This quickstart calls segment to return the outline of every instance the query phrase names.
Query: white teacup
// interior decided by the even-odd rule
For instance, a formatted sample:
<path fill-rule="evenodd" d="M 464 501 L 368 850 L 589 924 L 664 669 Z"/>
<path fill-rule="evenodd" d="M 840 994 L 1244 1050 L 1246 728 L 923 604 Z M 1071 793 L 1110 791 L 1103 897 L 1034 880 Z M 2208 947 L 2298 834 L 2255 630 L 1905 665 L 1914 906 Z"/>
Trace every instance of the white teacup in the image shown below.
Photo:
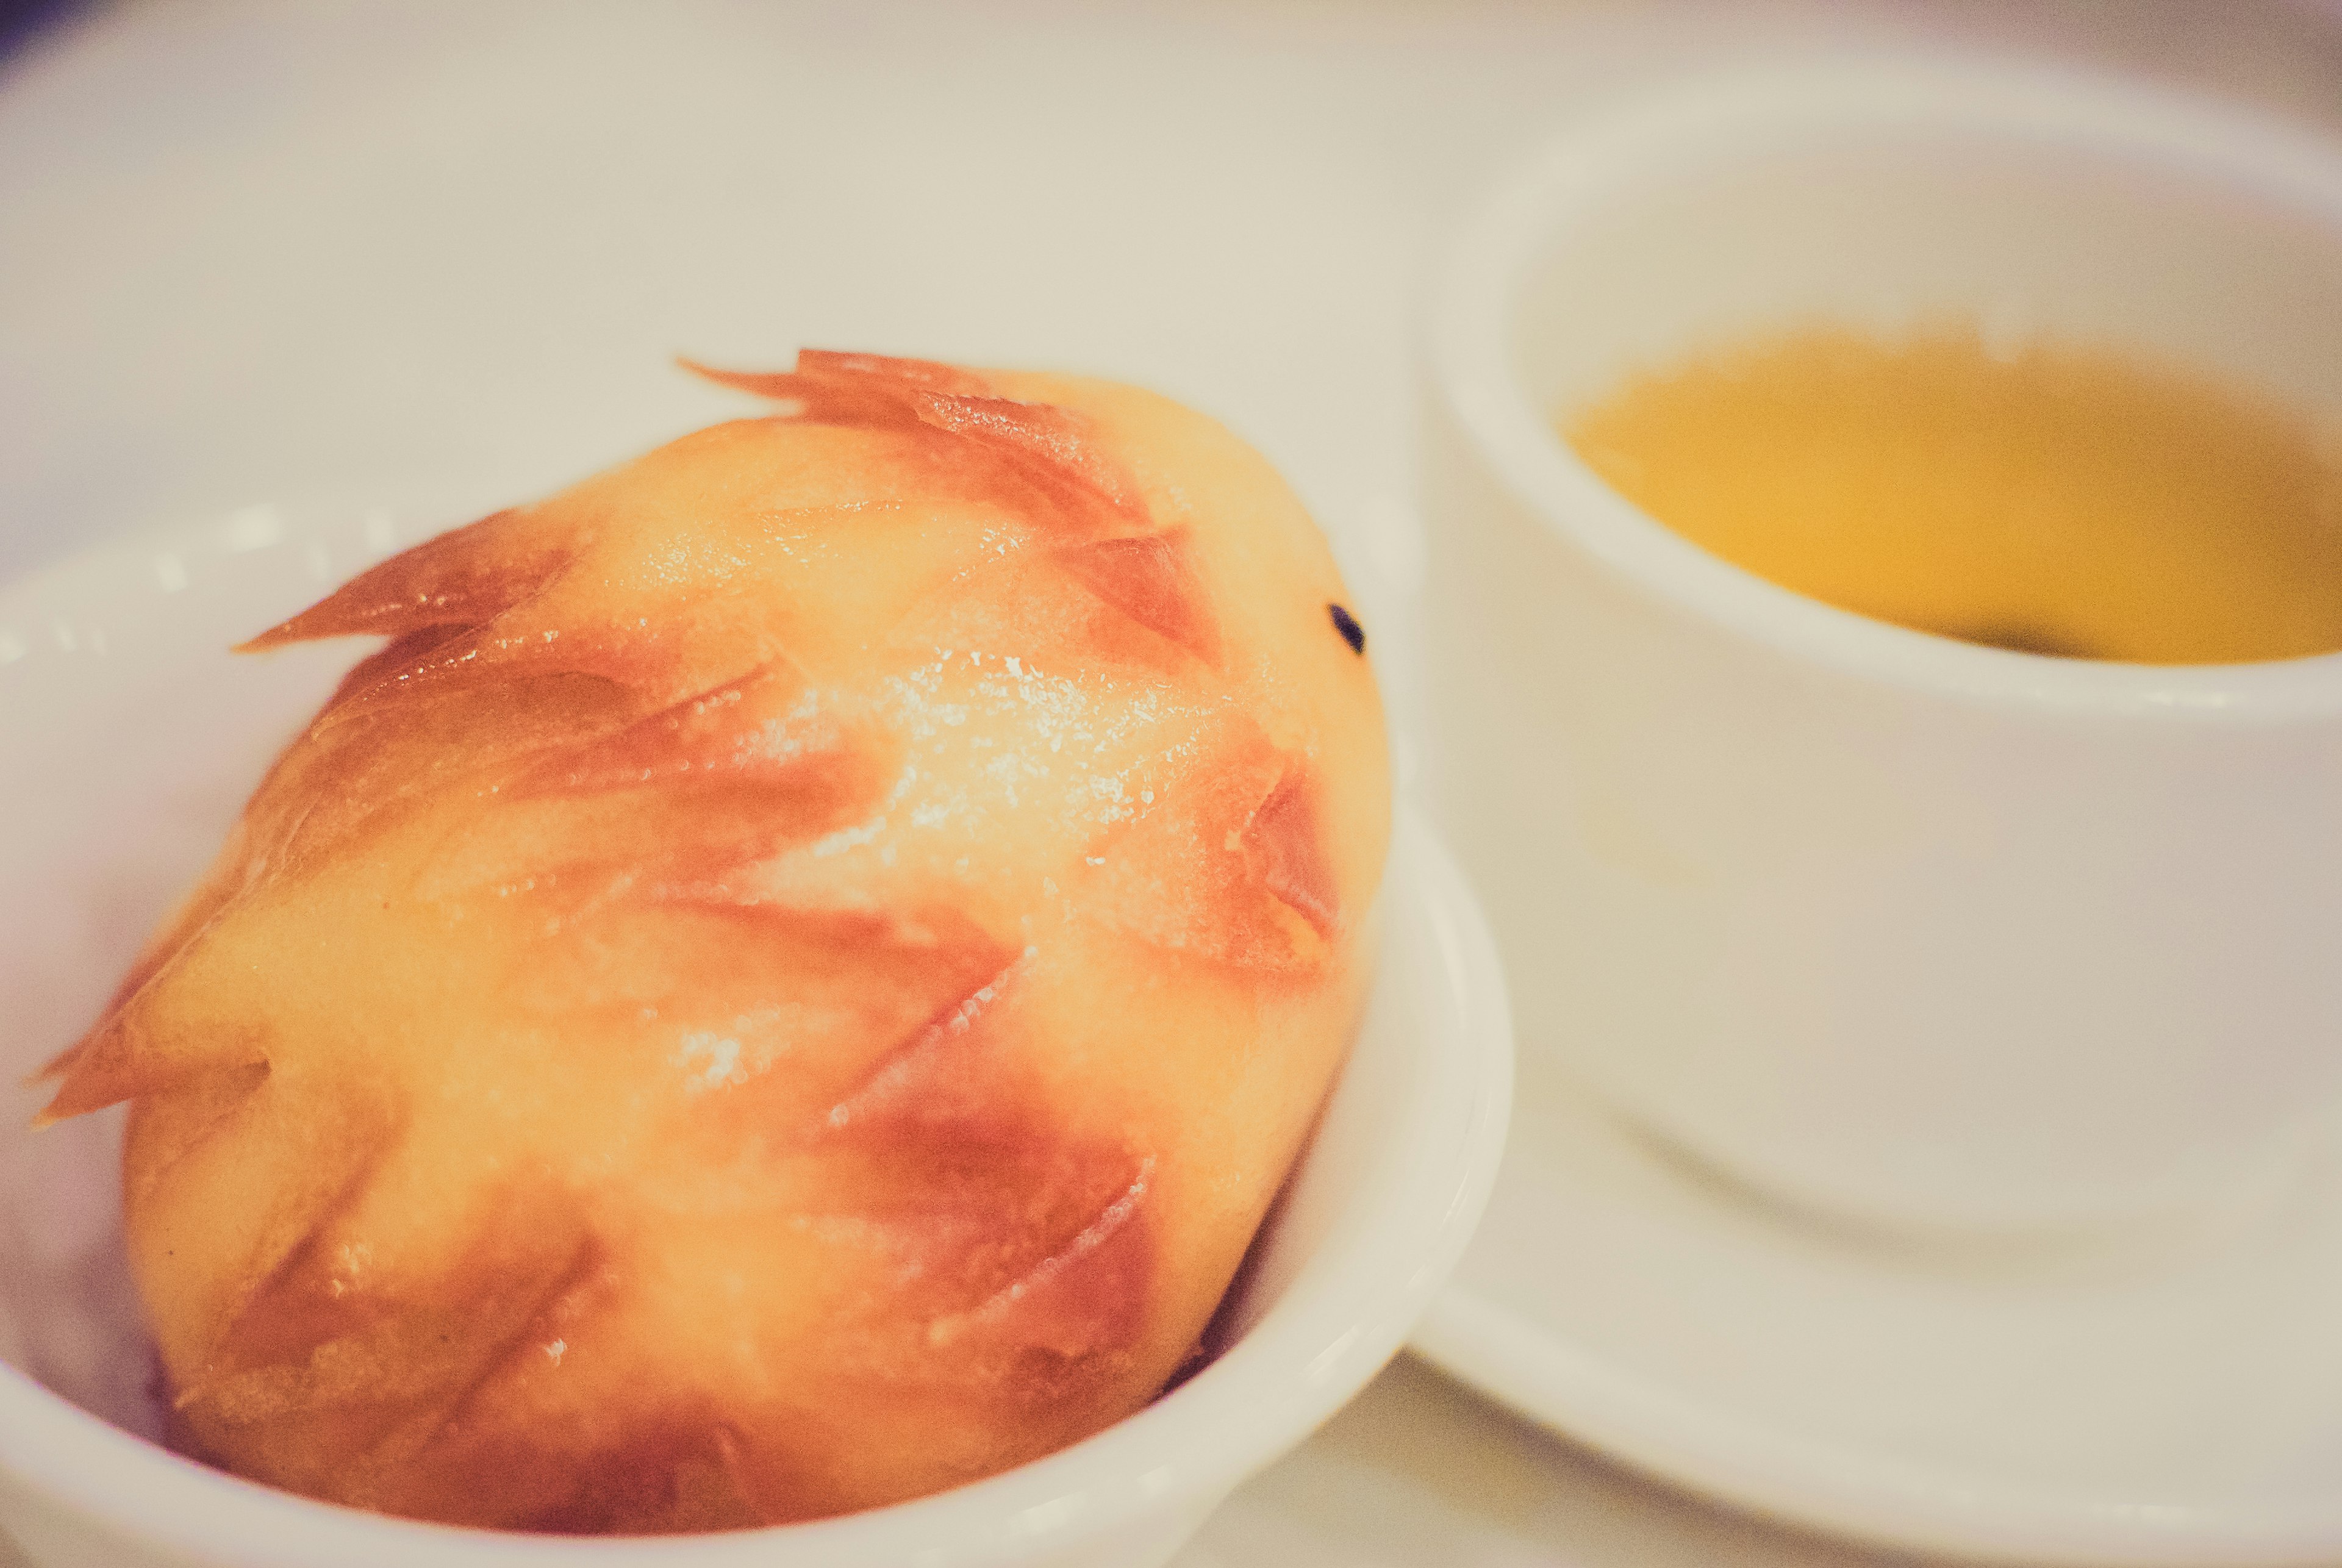
<path fill-rule="evenodd" d="M 1506 948 L 1524 1053 L 1554 1055 L 1628 1119 L 1716 1171 L 1787 1202 L 1902 1227 L 2031 1232 L 2161 1219 L 2267 1192 L 2342 1108 L 2342 654 L 2250 665 L 2171 667 L 2062 661 L 1957 643 L 1859 617 L 1783 590 L 1700 551 L 1612 492 L 1555 434 L 1551 418 L 1687 351 L 1810 320 L 1883 328 L 1958 312 L 2000 330 L 2129 345 L 2312 404 L 2342 408 L 2342 150 L 2241 114 L 2142 87 L 2010 65 L 1839 61 L 1697 81 L 1585 126 L 1498 194 L 1466 233 L 1434 302 L 1426 461 L 1434 794 Z"/>

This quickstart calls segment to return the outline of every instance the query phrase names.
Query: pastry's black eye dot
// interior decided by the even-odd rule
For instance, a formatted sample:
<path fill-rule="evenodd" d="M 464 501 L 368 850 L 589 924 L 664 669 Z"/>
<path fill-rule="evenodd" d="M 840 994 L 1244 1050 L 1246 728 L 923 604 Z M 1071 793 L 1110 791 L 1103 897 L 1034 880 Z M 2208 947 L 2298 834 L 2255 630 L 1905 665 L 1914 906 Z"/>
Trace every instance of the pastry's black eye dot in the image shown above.
<path fill-rule="evenodd" d="M 1327 605 L 1333 624 L 1353 652 L 1362 655 L 1366 643 L 1366 634 L 1360 624 L 1347 608 L 1336 602 Z"/>

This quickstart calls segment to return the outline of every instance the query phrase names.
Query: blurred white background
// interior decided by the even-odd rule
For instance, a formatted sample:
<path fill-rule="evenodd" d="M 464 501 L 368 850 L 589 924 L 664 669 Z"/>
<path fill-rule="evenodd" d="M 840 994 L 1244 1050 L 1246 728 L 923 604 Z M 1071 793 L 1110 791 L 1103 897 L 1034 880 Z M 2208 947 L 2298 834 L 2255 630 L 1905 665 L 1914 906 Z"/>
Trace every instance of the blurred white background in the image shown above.
<path fill-rule="evenodd" d="M 1478 187 L 1575 115 L 1671 75 L 1750 55 L 1889 48 L 2020 53 L 2165 79 L 2342 131 L 2342 12 L 2333 5 L 2237 0 L 1891 4 L 1807 1 L 1165 0 L 1123 5 L 696 1 L 651 5 L 434 0 L 375 6 L 298 0 L 50 6 L 0 60 L 0 578 L 129 529 L 282 499 L 417 500 L 448 524 L 546 488 L 741 405 L 671 368 L 677 352 L 742 367 L 780 367 L 801 343 L 1093 371 L 1146 382 L 1226 417 L 1280 464 L 1356 562 L 1400 531 L 1410 478 L 1412 307 L 1442 235 Z M 1186 1564 L 1829 1564 L 1881 1560 L 1693 1504 L 1521 1425 L 1406 1363 L 1309 1446 L 1238 1496 Z"/>
<path fill-rule="evenodd" d="M 1666 75 L 1754 53 L 1895 46 L 2018 51 L 2173 78 L 2342 126 L 2342 22 L 2313 7 L 2247 0 L 1887 5 L 1779 0 L 1503 4 L 1482 0 L 1168 0 L 1126 5 L 683 1 L 657 5 L 435 0 L 372 6 L 310 0 L 60 6 L 0 65 L 0 577 L 113 531 L 290 494 L 424 491 L 479 508 L 533 493 L 738 405 L 669 368 L 678 351 L 739 365 L 780 365 L 801 342 L 1092 370 L 1147 382 L 1219 414 L 1266 449 L 1337 531 L 1406 484 L 1410 306 L 1442 231 L 1486 180 L 1577 113 Z"/>

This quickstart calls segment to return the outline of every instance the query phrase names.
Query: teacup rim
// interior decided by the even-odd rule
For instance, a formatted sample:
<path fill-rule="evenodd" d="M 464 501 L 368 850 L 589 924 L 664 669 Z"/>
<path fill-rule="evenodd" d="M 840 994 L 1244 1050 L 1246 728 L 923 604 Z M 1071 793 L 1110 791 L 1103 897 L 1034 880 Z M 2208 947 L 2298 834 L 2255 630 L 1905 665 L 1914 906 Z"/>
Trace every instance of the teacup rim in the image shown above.
<path fill-rule="evenodd" d="M 1699 71 L 1578 121 L 1495 185 L 1460 226 L 1436 272 L 1424 351 L 1433 395 L 1496 476 L 1540 521 L 1636 588 L 1750 642 L 1843 676 L 1988 705 L 2076 716 L 2131 716 L 2188 724 L 2267 724 L 2342 714 L 2342 651 L 2263 663 L 2150 664 L 2052 657 L 1977 644 L 1904 627 L 1809 598 L 1706 553 L 1616 493 L 1558 436 L 1513 367 L 1508 323 L 1538 254 L 1560 231 L 1640 175 L 1687 163 L 1704 169 L 1856 125 L 1975 131 L 2013 143 L 2162 158 L 2313 214 L 2342 241 L 2342 145 L 2294 124 L 2231 103 L 2098 71 L 1985 55 L 1946 56 L 1854 50 Z"/>

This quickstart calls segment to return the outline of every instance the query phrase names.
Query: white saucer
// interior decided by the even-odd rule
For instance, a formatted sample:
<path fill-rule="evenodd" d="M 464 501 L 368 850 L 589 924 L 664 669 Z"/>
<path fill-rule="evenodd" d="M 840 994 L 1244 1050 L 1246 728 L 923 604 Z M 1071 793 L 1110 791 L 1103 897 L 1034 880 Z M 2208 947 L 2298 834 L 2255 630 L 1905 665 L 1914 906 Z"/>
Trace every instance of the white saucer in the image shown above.
<path fill-rule="evenodd" d="M 1418 1351 L 1504 1404 L 1636 1467 L 1763 1513 L 1887 1543 L 1964 1554 L 2073 1564 L 2292 1564 L 2342 1560 L 2342 1161 L 2328 1162 L 2274 1206 L 2214 1233 L 2089 1251 L 1934 1251 L 1831 1233 L 1770 1210 L 1649 1148 L 1525 1049 L 1508 1150 L 1488 1213 L 1458 1273 L 1414 1340 Z"/>

